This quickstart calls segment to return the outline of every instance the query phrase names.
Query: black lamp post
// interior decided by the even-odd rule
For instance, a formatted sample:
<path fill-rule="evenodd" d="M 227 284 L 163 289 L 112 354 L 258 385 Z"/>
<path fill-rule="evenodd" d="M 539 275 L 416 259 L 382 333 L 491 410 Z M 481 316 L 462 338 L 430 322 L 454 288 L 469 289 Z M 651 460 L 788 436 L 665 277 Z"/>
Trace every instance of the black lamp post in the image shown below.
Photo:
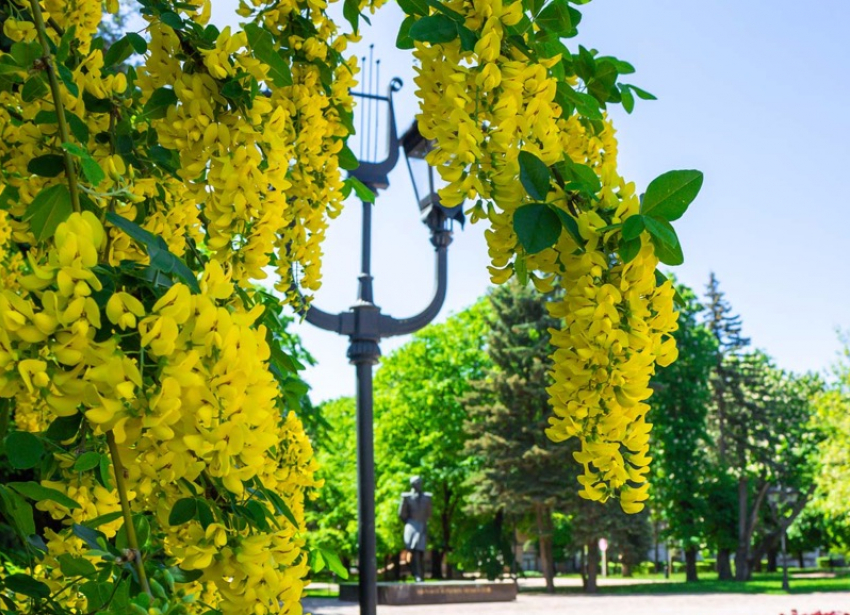
<path fill-rule="evenodd" d="M 386 97 L 373 92 L 353 93 L 363 100 L 362 106 L 368 109 L 386 103 L 388 110 L 388 156 L 382 161 L 359 160 L 360 166 L 350 173 L 377 194 L 389 186 L 388 175 L 398 163 L 399 149 L 403 147 L 424 220 L 431 232 L 431 242 L 436 251 L 436 288 L 430 304 L 416 316 L 399 319 L 382 313 L 373 298 L 371 267 L 371 227 L 372 203 L 362 201 L 362 236 L 361 267 L 357 300 L 349 310 L 334 315 L 311 305 L 305 316 L 308 322 L 322 329 L 348 336 L 350 341 L 347 356 L 356 369 L 357 387 L 357 429 L 359 573 L 359 599 L 361 615 L 375 615 L 377 603 L 377 571 L 375 525 L 375 488 L 373 422 L 373 366 L 377 364 L 381 355 L 379 343 L 382 338 L 412 333 L 426 325 L 436 317 L 444 302 L 447 286 L 447 249 L 452 240 L 452 220 L 464 221 L 460 206 L 447 210 L 440 205 L 435 189 L 435 174 L 431 166 L 422 174 L 415 174 L 413 170 L 420 163 L 427 165 L 424 160 L 432 145 L 419 134 L 415 123 L 399 140 L 395 124 L 392 95 L 400 89 L 402 82 L 396 78 L 391 81 Z M 367 141 L 366 154 L 373 149 Z M 378 132 L 376 122 L 375 140 Z"/>
<path fill-rule="evenodd" d="M 768 492 L 768 501 L 775 517 L 780 528 L 782 563 L 783 568 L 782 589 L 787 592 L 790 588 L 788 574 L 786 544 L 787 526 L 784 521 L 784 508 L 794 491 L 792 488 L 787 488 L 780 485 L 777 485 L 770 488 Z"/>

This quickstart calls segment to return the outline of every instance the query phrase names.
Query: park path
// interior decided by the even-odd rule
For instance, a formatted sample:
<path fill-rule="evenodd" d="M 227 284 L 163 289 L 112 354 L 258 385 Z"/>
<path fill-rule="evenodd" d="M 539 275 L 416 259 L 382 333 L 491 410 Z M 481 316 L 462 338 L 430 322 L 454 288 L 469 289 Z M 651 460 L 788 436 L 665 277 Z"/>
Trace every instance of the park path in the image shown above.
<path fill-rule="evenodd" d="M 850 612 L 850 592 L 821 593 L 786 595 L 746 594 L 712 594 L 597 596 L 569 595 L 520 594 L 516 602 L 402 606 L 378 606 L 378 615 L 635 615 L 787 615 L 795 608 L 801 615 L 814 613 L 819 610 L 824 614 L 833 611 Z M 304 612 L 316 615 L 359 615 L 357 603 L 343 603 L 333 599 L 312 598 L 303 600 Z"/>

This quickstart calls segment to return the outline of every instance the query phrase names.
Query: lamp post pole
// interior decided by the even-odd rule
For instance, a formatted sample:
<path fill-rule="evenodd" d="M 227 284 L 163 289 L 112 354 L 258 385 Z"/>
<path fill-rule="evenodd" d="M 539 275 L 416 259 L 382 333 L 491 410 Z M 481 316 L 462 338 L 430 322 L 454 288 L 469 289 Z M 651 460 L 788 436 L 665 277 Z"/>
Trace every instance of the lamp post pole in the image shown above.
<path fill-rule="evenodd" d="M 784 520 L 782 508 L 786 505 L 788 499 L 793 492 L 793 489 L 787 488 L 777 484 L 768 491 L 768 500 L 775 516 L 780 527 L 780 534 L 783 574 L 782 581 L 782 589 L 787 592 L 790 591 L 790 587 L 788 575 L 787 554 L 786 546 L 787 526 Z"/>
<path fill-rule="evenodd" d="M 373 426 L 373 366 L 377 364 L 381 355 L 379 343 L 382 338 L 413 333 L 431 322 L 439 312 L 444 302 L 447 288 L 447 249 L 452 240 L 451 219 L 462 219 L 462 214 L 452 213 L 446 217 L 440 207 L 432 208 L 426 223 L 431 231 L 431 241 L 436 253 L 436 288 L 430 304 L 416 316 L 400 319 L 384 314 L 374 302 L 371 269 L 371 235 L 372 203 L 362 201 L 362 216 L 361 269 L 357 300 L 349 310 L 334 315 L 311 305 L 304 317 L 313 326 L 349 337 L 350 343 L 347 352 L 348 361 L 355 366 L 357 383 L 356 421 L 357 443 L 359 578 L 360 615 L 375 615 L 377 606 L 377 572 L 375 518 L 375 472 Z M 401 144 L 397 135 L 393 114 L 392 94 L 402 86 L 400 80 L 393 79 L 387 97 L 372 94 L 357 93 L 361 97 L 389 103 L 389 150 L 387 159 L 380 162 L 360 162 L 360 166 L 351 173 L 375 193 L 389 186 L 387 175 L 397 164 Z M 419 135 L 415 124 L 403 139 Z M 405 153 L 410 156 L 409 148 L 405 145 Z"/>

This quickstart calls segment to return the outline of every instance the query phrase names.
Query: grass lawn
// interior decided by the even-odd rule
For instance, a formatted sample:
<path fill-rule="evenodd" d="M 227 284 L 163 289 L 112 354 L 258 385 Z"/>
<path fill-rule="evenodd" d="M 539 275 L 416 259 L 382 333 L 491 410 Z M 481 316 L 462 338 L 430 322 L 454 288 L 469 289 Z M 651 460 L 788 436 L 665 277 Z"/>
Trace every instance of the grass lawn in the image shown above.
<path fill-rule="evenodd" d="M 684 574 L 675 574 L 669 579 L 664 579 L 663 575 L 648 575 L 634 576 L 635 580 L 647 579 L 645 583 L 638 582 L 626 585 L 604 585 L 605 580 L 600 578 L 599 594 L 614 595 L 643 594 L 729 593 L 746 593 L 750 594 L 767 593 L 781 594 L 785 592 L 781 589 L 782 573 L 754 573 L 752 580 L 745 583 L 740 583 L 733 581 L 718 581 L 713 573 L 704 574 L 698 583 L 686 583 Z M 823 578 L 806 576 L 794 579 L 795 570 L 789 579 L 790 593 L 805 593 L 839 591 L 850 591 L 850 572 L 837 572 L 834 577 Z M 557 587 L 557 593 L 582 593 L 581 587 Z M 545 590 L 535 587 L 521 590 L 538 593 Z"/>
<path fill-rule="evenodd" d="M 605 585 L 606 580 L 600 577 L 599 595 L 608 595 L 652 594 L 656 595 L 673 594 L 721 593 L 772 594 L 785 594 L 781 588 L 782 574 L 778 573 L 755 573 L 751 582 L 739 583 L 732 581 L 717 581 L 714 573 L 703 573 L 698 583 L 686 583 L 684 573 L 672 575 L 670 579 L 664 579 L 663 575 L 634 575 L 633 580 L 637 582 L 626 585 Z M 835 572 L 833 577 L 806 576 L 799 578 L 793 578 L 799 572 L 792 569 L 790 581 L 790 594 L 799 594 L 822 592 L 850 591 L 850 571 Z M 337 598 L 338 593 L 337 589 L 315 588 L 307 587 L 305 594 L 310 597 Z M 566 587 L 562 586 L 555 589 L 557 594 L 583 594 L 581 587 L 572 586 Z M 522 587 L 521 592 L 542 593 L 546 591 L 541 587 Z M 609 580 L 622 579 L 618 575 L 609 578 Z M 578 575 L 566 575 L 578 580 Z M 814 571 L 808 570 L 803 574 L 810 574 Z"/>

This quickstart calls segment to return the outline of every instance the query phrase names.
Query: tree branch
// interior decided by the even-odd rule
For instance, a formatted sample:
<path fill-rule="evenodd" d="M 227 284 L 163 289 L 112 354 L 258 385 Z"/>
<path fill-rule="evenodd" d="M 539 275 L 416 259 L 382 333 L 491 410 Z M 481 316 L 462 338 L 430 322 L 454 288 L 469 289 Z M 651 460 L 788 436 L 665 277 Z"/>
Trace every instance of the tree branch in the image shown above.
<path fill-rule="evenodd" d="M 30 0 L 35 25 L 44 54 L 43 60 L 51 89 L 54 106 L 56 110 L 59 136 L 63 144 L 70 141 L 68 128 L 64 111 L 59 82 L 50 51 L 49 40 L 47 35 L 45 23 L 38 0 Z M 71 154 L 63 148 L 63 157 L 72 205 L 75 212 L 80 212 L 81 210 L 75 165 Z"/>

